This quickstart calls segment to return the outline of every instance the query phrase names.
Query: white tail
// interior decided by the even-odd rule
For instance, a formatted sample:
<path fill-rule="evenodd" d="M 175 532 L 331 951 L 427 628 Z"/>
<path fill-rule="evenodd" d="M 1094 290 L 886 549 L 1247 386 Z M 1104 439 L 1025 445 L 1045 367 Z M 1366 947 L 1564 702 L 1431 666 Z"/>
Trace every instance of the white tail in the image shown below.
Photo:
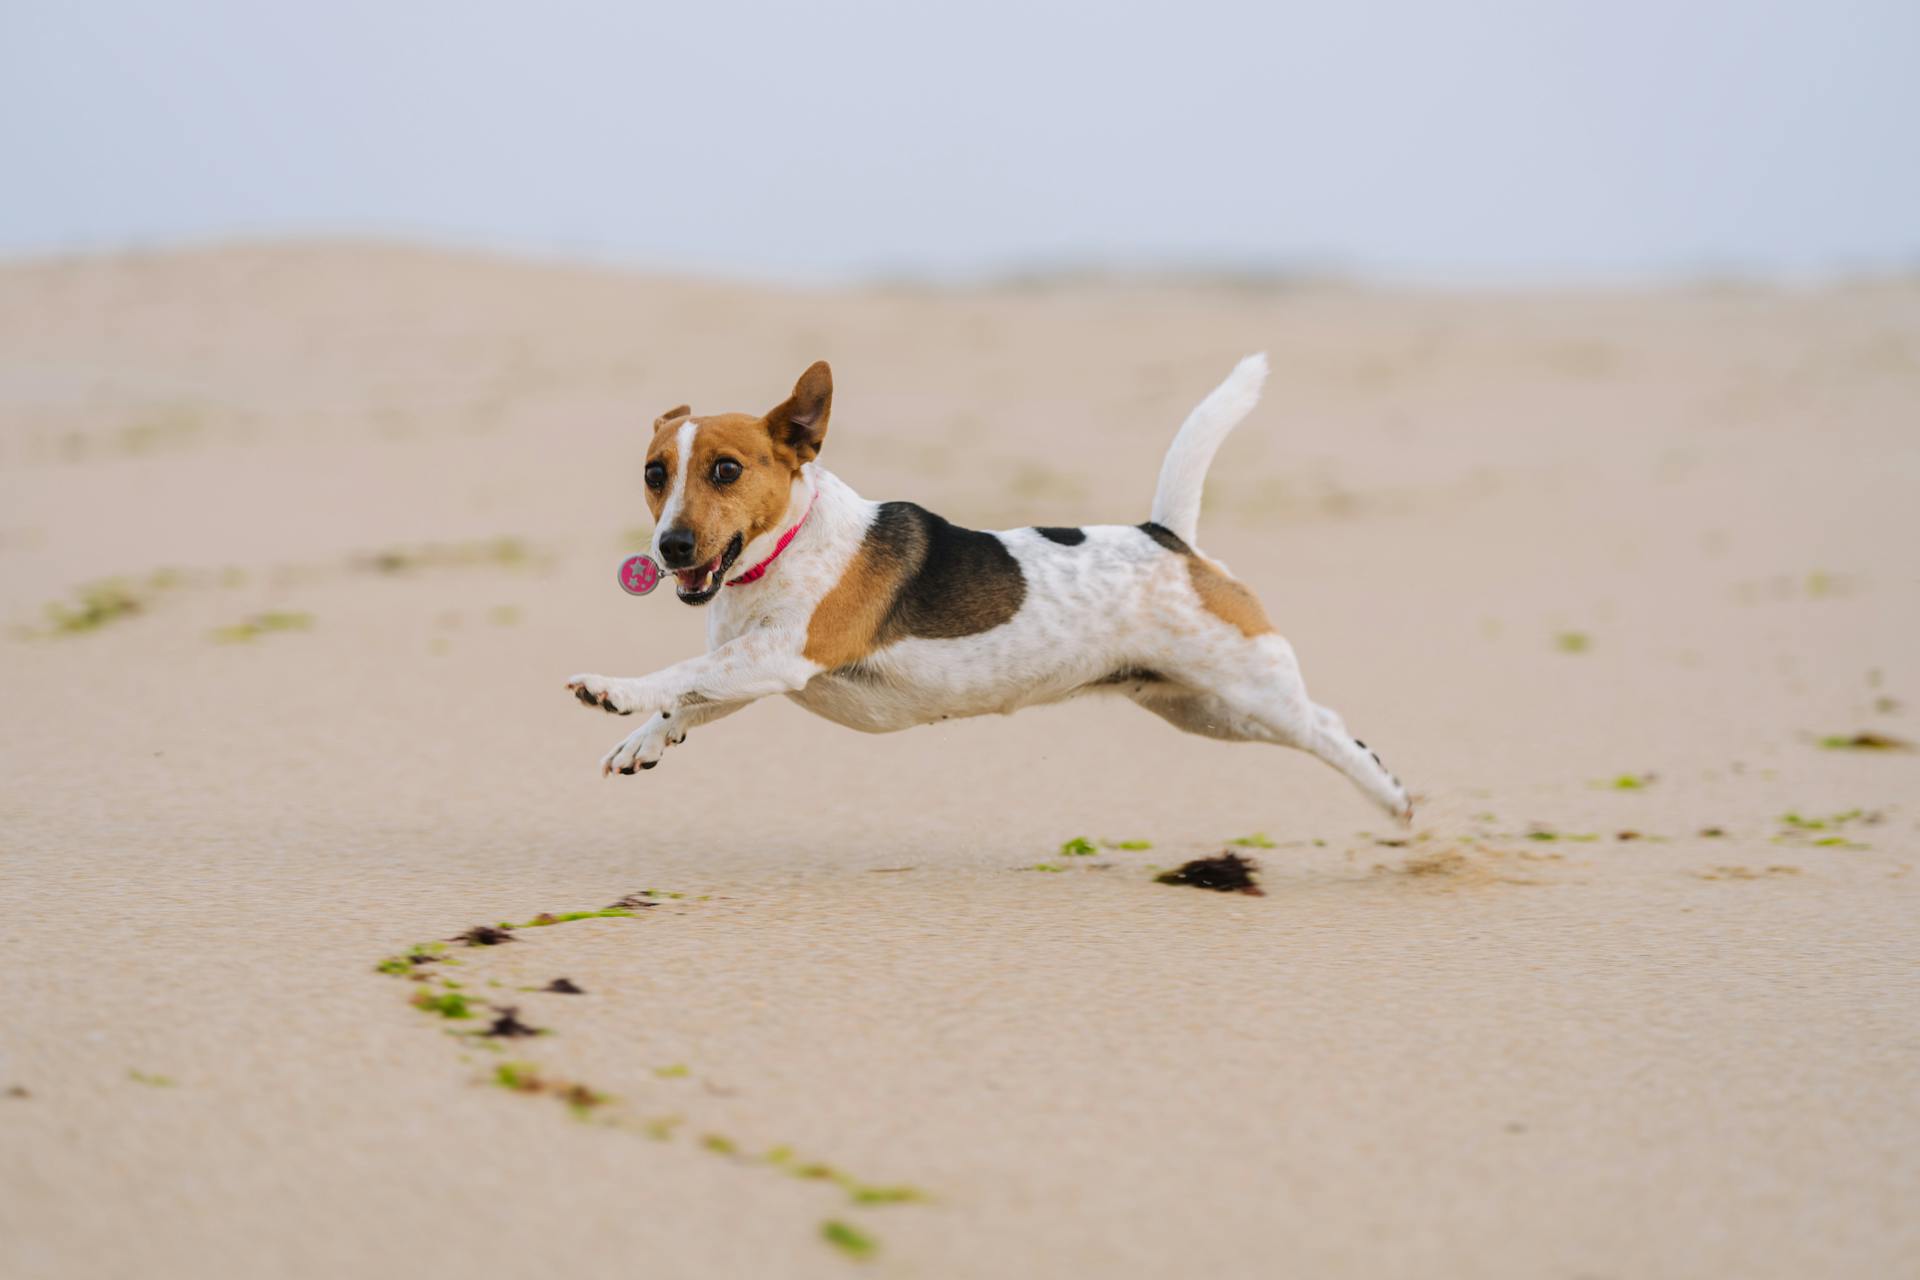
<path fill-rule="evenodd" d="M 1214 456 L 1224 440 L 1257 403 L 1269 368 L 1264 352 L 1247 356 L 1187 417 L 1164 458 L 1153 503 L 1151 519 L 1192 546 L 1196 545 L 1197 527 L 1205 478 Z"/>

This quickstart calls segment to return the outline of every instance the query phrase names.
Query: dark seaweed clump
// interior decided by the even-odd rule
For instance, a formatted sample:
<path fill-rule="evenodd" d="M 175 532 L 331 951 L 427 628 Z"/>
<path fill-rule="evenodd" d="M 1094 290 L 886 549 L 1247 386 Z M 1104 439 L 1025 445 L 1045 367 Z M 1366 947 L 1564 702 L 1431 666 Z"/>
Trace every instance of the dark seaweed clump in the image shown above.
<path fill-rule="evenodd" d="M 462 933 L 448 940 L 464 942 L 469 946 L 491 946 L 516 940 L 507 929 L 486 925 L 477 925 Z"/>
<path fill-rule="evenodd" d="M 542 1030 L 524 1023 L 519 1019 L 517 1006 L 493 1006 L 493 1011 L 497 1016 L 486 1031 L 482 1033 L 485 1037 L 502 1038 L 509 1038 L 540 1035 Z"/>
<path fill-rule="evenodd" d="M 1224 852 L 1218 856 L 1189 861 L 1177 869 L 1157 876 L 1156 881 L 1163 884 L 1180 885 L 1221 892 L 1239 892 L 1254 896 L 1264 896 L 1254 877 L 1259 867 L 1253 860 L 1231 852 Z"/>
<path fill-rule="evenodd" d="M 541 990 L 552 993 L 573 994 L 584 994 L 584 990 L 567 977 L 558 977 Z"/>

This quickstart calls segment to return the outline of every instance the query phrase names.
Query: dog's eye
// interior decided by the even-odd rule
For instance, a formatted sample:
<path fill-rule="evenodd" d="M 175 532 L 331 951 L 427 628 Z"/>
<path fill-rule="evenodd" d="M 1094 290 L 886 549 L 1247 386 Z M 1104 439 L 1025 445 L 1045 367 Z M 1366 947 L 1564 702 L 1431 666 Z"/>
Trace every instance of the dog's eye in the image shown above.
<path fill-rule="evenodd" d="M 667 469 L 663 463 L 655 461 L 647 464 L 644 472 L 645 482 L 650 489 L 657 491 L 665 486 L 667 479 Z"/>
<path fill-rule="evenodd" d="M 731 484 L 738 479 L 742 471 L 741 463 L 729 458 L 722 458 L 715 462 L 712 469 L 712 478 L 715 483 L 721 485 Z"/>

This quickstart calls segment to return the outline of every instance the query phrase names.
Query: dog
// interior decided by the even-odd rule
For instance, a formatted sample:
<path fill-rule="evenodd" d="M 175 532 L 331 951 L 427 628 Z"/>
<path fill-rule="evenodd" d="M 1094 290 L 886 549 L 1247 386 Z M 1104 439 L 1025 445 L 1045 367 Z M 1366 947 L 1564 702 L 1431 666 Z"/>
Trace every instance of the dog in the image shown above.
<path fill-rule="evenodd" d="M 817 715 L 853 729 L 880 734 L 955 718 L 1014 711 L 1096 691 L 1123 695 L 1184 731 L 1222 740 L 1264 742 L 1304 749 L 1342 773 L 1368 798 L 1402 824 L 1412 821 L 1407 789 L 1331 710 L 1309 700 L 1294 652 L 1273 627 L 1254 594 L 1196 546 L 1203 482 L 1219 445 L 1256 404 L 1268 370 L 1264 354 L 1247 357 L 1187 417 L 1164 458 L 1149 520 L 1141 524 L 979 531 L 959 527 L 911 502 L 869 502 L 818 463 L 833 402 L 831 368 L 819 361 L 802 373 L 788 398 L 766 413 L 696 416 L 683 404 L 656 419 L 644 469 L 646 500 L 655 518 L 653 558 L 674 574 L 678 599 L 708 609 L 708 652 L 640 678 L 574 675 L 567 687 L 580 702 L 646 721 L 601 759 L 603 776 L 651 769 L 690 732 L 771 695 L 785 695 Z"/>

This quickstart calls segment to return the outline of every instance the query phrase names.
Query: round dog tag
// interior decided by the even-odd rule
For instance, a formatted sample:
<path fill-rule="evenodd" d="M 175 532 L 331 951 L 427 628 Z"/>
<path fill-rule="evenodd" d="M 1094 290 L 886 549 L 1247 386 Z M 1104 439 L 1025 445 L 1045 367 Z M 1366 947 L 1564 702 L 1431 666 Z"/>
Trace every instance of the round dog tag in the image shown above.
<path fill-rule="evenodd" d="M 657 586 L 661 576 L 661 570 L 647 555 L 633 555 L 621 563 L 618 574 L 620 586 L 629 594 L 637 596 L 648 594 Z"/>

